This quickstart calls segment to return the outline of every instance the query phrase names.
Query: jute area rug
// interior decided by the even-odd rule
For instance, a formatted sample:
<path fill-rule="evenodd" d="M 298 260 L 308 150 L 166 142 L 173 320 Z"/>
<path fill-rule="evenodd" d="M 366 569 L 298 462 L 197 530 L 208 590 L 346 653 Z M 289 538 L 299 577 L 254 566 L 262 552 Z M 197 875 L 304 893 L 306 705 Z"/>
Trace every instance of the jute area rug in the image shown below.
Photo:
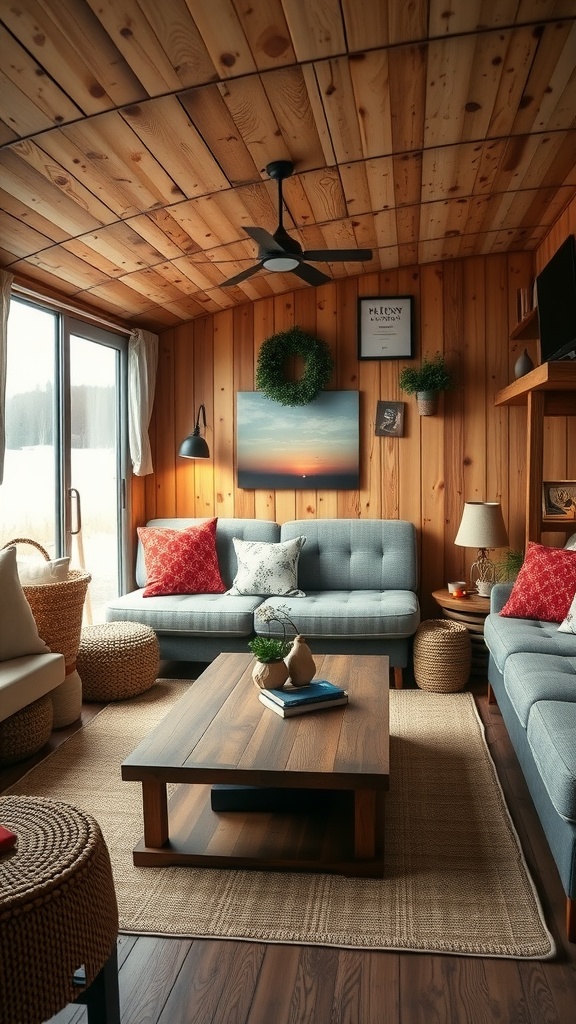
<path fill-rule="evenodd" d="M 191 937 L 213 937 L 371 949 L 393 949 L 496 957 L 548 959 L 555 951 L 504 800 L 471 693 L 436 694 L 415 690 L 391 691 L 391 789 L 386 798 L 386 871 L 382 880 L 350 878 L 332 875 L 178 867 L 137 869 L 132 863 L 132 849 L 142 834 L 141 786 L 120 780 L 120 763 L 163 716 L 189 683 L 160 679 L 149 692 L 106 708 L 10 789 L 11 793 L 49 797 L 78 805 L 98 819 L 111 853 L 122 931 L 129 933 Z"/>

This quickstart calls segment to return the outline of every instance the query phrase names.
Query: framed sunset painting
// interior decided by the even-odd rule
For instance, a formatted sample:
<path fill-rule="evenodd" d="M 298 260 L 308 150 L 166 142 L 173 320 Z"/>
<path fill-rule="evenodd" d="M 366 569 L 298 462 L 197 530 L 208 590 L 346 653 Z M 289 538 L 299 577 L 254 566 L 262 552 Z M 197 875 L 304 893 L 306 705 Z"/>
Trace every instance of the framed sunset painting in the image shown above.
<path fill-rule="evenodd" d="M 288 407 L 274 401 L 260 392 L 237 392 L 237 482 L 241 489 L 333 489 L 337 490 L 356 489 L 359 485 L 359 395 L 357 391 L 324 391 L 312 402 L 304 406 Z"/>

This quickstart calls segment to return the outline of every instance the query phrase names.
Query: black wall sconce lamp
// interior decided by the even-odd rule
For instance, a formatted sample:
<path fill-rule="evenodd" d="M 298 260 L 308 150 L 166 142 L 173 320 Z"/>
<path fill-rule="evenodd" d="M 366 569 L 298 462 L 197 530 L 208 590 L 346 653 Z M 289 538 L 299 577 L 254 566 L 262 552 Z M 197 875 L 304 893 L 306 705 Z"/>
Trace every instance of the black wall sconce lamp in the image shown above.
<path fill-rule="evenodd" d="M 202 412 L 203 424 L 205 430 L 207 425 L 205 408 L 202 403 L 199 407 L 195 426 L 192 434 L 188 435 L 181 444 L 179 450 L 179 456 L 189 458 L 209 458 L 210 454 L 208 446 L 204 437 L 200 436 L 200 415 Z"/>

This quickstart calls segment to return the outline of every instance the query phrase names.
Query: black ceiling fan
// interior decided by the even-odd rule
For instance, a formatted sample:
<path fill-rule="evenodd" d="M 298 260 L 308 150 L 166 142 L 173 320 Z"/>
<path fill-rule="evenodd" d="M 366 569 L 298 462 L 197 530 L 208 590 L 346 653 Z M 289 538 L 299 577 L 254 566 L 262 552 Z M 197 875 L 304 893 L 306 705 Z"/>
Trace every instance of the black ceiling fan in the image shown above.
<path fill-rule="evenodd" d="M 262 269 L 277 272 L 292 272 L 310 285 L 318 285 L 330 281 L 330 277 L 314 267 L 307 265 L 307 261 L 332 262 L 369 261 L 372 257 L 372 249 L 333 249 L 303 251 L 301 245 L 287 233 L 283 226 L 283 204 L 282 181 L 292 175 L 295 166 L 289 161 L 276 161 L 267 165 L 265 169 L 268 176 L 278 182 L 279 224 L 273 235 L 263 228 L 248 226 L 243 229 L 258 243 L 258 263 L 224 282 L 222 286 L 237 285 Z"/>

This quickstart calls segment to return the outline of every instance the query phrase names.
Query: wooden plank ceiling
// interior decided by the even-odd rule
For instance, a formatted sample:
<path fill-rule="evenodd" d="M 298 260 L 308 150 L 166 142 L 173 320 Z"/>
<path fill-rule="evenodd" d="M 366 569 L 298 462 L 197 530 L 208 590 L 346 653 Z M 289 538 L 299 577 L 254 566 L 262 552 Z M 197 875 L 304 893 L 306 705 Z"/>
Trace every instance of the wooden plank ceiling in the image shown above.
<path fill-rule="evenodd" d="M 535 248 L 576 191 L 576 0 L 22 0 L 0 5 L 0 265 L 14 273 L 16 280 L 59 292 L 129 323 L 159 329 L 243 302 L 308 286 L 290 273 L 261 272 L 238 286 L 221 288 L 222 282 L 255 262 L 258 248 L 242 227 L 255 224 L 273 232 L 277 225 L 277 187 L 263 171 L 271 160 L 291 160 L 297 169 L 284 185 L 286 229 L 307 249 L 364 247 L 374 250 L 370 263 L 314 263 L 332 277 L 465 256 Z"/>

